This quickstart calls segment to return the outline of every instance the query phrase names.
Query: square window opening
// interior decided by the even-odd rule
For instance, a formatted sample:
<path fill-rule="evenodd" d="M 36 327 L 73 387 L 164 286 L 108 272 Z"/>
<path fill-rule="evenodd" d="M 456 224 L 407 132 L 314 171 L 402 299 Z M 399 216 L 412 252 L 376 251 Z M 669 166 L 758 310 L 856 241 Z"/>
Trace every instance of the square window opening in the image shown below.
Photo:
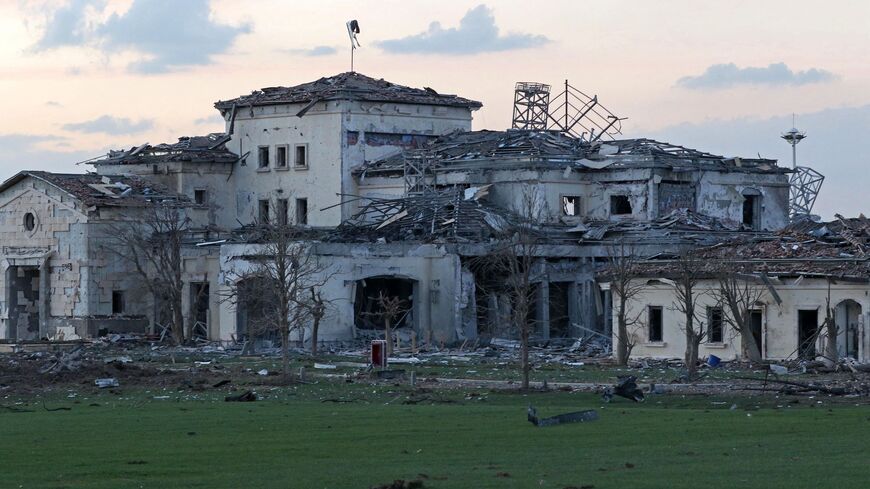
<path fill-rule="evenodd" d="M 308 166 L 307 153 L 307 145 L 303 144 L 295 145 L 295 156 L 294 165 L 298 168 L 304 168 Z"/>
<path fill-rule="evenodd" d="M 561 199 L 562 210 L 562 214 L 566 216 L 580 216 L 580 203 L 581 201 L 579 196 L 562 196 Z"/>
<path fill-rule="evenodd" d="M 207 191 L 204 189 L 194 189 L 194 202 L 199 205 L 205 204 L 207 200 Z"/>
<path fill-rule="evenodd" d="M 611 215 L 629 215 L 633 213 L 633 212 L 629 196 L 625 195 L 612 195 L 610 198 L 610 209 Z"/>

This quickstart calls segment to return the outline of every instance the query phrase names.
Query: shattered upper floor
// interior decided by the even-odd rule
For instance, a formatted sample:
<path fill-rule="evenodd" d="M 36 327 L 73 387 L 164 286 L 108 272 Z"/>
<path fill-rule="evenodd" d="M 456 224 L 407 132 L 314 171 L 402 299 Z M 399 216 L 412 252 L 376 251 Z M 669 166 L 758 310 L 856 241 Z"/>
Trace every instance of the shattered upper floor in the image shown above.
<path fill-rule="evenodd" d="M 420 151 L 409 151 L 365 164 L 356 170 L 359 175 L 385 175 L 401 173 L 408 158 L 425 158 L 430 162 L 429 166 L 434 172 L 468 169 L 485 168 L 491 165 L 496 168 L 510 167 L 512 163 L 518 167 L 571 167 L 584 170 L 630 168 L 666 168 L 677 172 L 684 171 L 711 170 L 724 172 L 767 173 L 789 173 L 789 169 L 777 166 L 775 159 L 726 157 L 651 139 L 629 139 L 591 143 L 561 132 L 511 129 L 504 131 L 479 131 L 457 132 L 434 139 Z"/>
<path fill-rule="evenodd" d="M 234 107 L 300 103 L 308 103 L 312 105 L 318 102 L 332 100 L 350 100 L 370 102 L 388 102 L 421 105 L 430 105 L 467 108 L 475 110 L 483 105 L 479 102 L 454 95 L 442 94 L 430 88 L 414 88 L 393 83 L 380 79 L 375 79 L 356 72 L 347 72 L 329 77 L 324 77 L 314 81 L 290 87 L 267 87 L 233 99 L 215 102 L 215 108 L 224 111 Z"/>
<path fill-rule="evenodd" d="M 230 139 L 229 134 L 219 133 L 212 133 L 205 136 L 180 137 L 177 143 L 166 143 L 151 145 L 147 143 L 125 150 L 111 150 L 104 158 L 88 162 L 96 166 L 151 164 L 173 162 L 212 163 L 221 163 L 232 164 L 239 161 L 239 156 L 227 149 L 226 144 Z"/>

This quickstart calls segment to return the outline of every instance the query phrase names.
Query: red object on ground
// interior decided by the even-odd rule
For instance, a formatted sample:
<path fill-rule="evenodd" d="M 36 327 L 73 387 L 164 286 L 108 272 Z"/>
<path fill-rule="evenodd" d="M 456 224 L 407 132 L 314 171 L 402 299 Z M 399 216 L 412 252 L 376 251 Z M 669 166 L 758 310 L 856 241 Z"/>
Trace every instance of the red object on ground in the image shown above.
<path fill-rule="evenodd" d="M 371 340 L 371 364 L 375 367 L 386 368 L 387 364 L 386 340 Z"/>

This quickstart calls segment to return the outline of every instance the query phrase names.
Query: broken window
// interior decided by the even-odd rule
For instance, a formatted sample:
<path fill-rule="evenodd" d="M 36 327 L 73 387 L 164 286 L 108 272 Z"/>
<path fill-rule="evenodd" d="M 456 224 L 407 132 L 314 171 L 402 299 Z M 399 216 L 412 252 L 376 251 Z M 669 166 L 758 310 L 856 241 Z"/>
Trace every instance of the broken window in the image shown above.
<path fill-rule="evenodd" d="M 269 200 L 260 200 L 259 202 L 258 219 L 260 224 L 269 224 Z"/>
<path fill-rule="evenodd" d="M 269 168 L 269 146 L 260 146 L 258 149 L 258 168 Z"/>
<path fill-rule="evenodd" d="M 289 199 L 278 199 L 277 204 L 276 215 L 277 221 L 279 225 L 288 225 L 289 205 Z"/>
<path fill-rule="evenodd" d="M 296 201 L 296 223 L 302 225 L 308 225 L 308 203 L 306 198 L 297 198 Z"/>
<path fill-rule="evenodd" d="M 295 158 L 294 163 L 295 167 L 300 168 L 305 168 L 308 166 L 307 153 L 307 144 L 297 144 L 295 147 Z"/>
<path fill-rule="evenodd" d="M 285 145 L 281 145 L 276 147 L 276 168 L 286 168 L 288 164 L 288 147 Z"/>
<path fill-rule="evenodd" d="M 378 300 L 381 294 L 385 297 L 399 299 L 399 315 L 391 320 L 391 327 L 399 329 L 408 326 L 414 327 L 413 316 L 414 287 L 415 282 L 409 279 L 387 276 L 365 278 L 356 282 L 354 304 L 354 322 L 357 328 L 364 329 L 384 330 L 383 304 Z"/>
<path fill-rule="evenodd" d="M 125 295 L 124 291 L 118 290 L 113 290 L 112 293 L 112 314 L 123 314 L 125 311 Z"/>
<path fill-rule="evenodd" d="M 202 189 L 194 189 L 194 202 L 199 205 L 205 204 L 207 200 L 207 194 L 206 190 Z"/>
<path fill-rule="evenodd" d="M 561 196 L 562 214 L 566 216 L 580 216 L 580 196 Z"/>
<path fill-rule="evenodd" d="M 630 200 L 627 195 L 612 195 L 610 198 L 610 211 L 611 215 L 623 215 L 632 214 L 632 208 Z"/>
<path fill-rule="evenodd" d="M 723 331 L 723 311 L 721 307 L 711 307 L 707 309 L 708 329 L 708 343 L 722 343 L 724 338 Z"/>
<path fill-rule="evenodd" d="M 29 212 L 24 215 L 24 220 L 23 224 L 25 229 L 28 231 L 34 231 L 36 223 L 35 219 L 35 215 Z"/>
<path fill-rule="evenodd" d="M 648 338 L 649 342 L 663 342 L 663 308 L 660 306 L 648 306 L 648 323 L 649 333 Z"/>

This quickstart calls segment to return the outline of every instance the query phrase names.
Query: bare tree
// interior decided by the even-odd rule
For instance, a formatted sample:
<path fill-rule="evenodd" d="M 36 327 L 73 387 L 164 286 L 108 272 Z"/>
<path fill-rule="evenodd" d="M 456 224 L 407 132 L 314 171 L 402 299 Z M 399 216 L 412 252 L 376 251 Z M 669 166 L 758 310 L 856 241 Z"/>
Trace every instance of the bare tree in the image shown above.
<path fill-rule="evenodd" d="M 834 312 L 831 306 L 831 280 L 827 279 L 827 291 L 825 311 L 825 317 L 822 328 L 824 328 L 826 337 L 824 361 L 829 366 L 834 366 L 839 360 L 838 340 L 839 330 L 835 320 Z"/>
<path fill-rule="evenodd" d="M 643 285 L 636 281 L 639 275 L 639 269 L 633 249 L 626 246 L 624 240 L 610 246 L 607 270 L 607 276 L 610 282 L 611 295 L 618 301 L 617 312 L 617 335 L 615 348 L 617 364 L 621 366 L 627 365 L 630 354 L 635 344 L 634 335 L 629 333 L 629 328 L 638 323 L 642 311 L 632 318 L 629 314 L 629 304 L 643 289 Z"/>
<path fill-rule="evenodd" d="M 529 340 L 537 322 L 530 314 L 535 303 L 536 284 L 541 280 L 536 273 L 539 269 L 539 234 L 535 229 L 536 223 L 540 222 L 544 212 L 536 188 L 526 186 L 523 190 L 518 212 L 517 221 L 512 227 L 512 233 L 502 239 L 492 253 L 472 260 L 470 266 L 480 274 L 490 277 L 492 291 L 505 296 L 510 305 L 509 312 L 500 308 L 497 312 L 500 320 L 509 325 L 510 330 L 519 336 L 522 389 L 528 389 L 530 382 Z"/>
<path fill-rule="evenodd" d="M 137 214 L 124 216 L 119 221 L 108 225 L 107 239 L 103 243 L 104 249 L 132 265 L 135 271 L 142 279 L 155 301 L 160 301 L 160 307 L 168 310 L 170 319 L 169 329 L 175 344 L 183 344 L 190 335 L 184 328 L 184 317 L 182 309 L 184 284 L 183 277 L 182 243 L 190 228 L 191 221 L 186 214 L 184 204 L 173 201 L 169 202 L 156 200 L 139 209 Z"/>
<path fill-rule="evenodd" d="M 764 295 L 764 288 L 756 277 L 742 273 L 740 267 L 734 262 L 723 261 L 717 265 L 718 288 L 712 291 L 713 297 L 723 309 L 723 319 L 741 337 L 741 350 L 743 357 L 752 362 L 758 362 L 762 360 L 760 347 L 757 343 L 752 332 L 752 312 Z"/>
<path fill-rule="evenodd" d="M 304 242 L 298 229 L 281 220 L 276 219 L 261 225 L 261 244 L 255 255 L 249 258 L 250 266 L 247 270 L 234 273 L 230 281 L 233 285 L 222 300 L 233 302 L 237 307 L 245 307 L 256 311 L 255 319 L 248 315 L 248 328 L 249 336 L 259 333 L 274 333 L 280 337 L 282 352 L 282 369 L 285 382 L 290 380 L 289 359 L 290 336 L 293 331 L 301 331 L 318 310 L 317 305 L 318 291 L 331 275 L 312 251 L 310 242 Z"/>
<path fill-rule="evenodd" d="M 699 346 L 707 334 L 703 322 L 699 320 L 697 313 L 697 300 L 699 296 L 697 286 L 702 276 L 705 263 L 691 251 L 683 251 L 675 263 L 676 268 L 673 283 L 673 287 L 675 299 L 674 309 L 684 314 L 684 329 L 686 340 L 685 362 L 689 380 L 694 379 L 697 374 L 697 367 L 699 356 Z"/>
<path fill-rule="evenodd" d="M 327 302 L 323 297 L 322 291 L 317 290 L 313 287 L 309 287 L 310 297 L 308 302 L 312 321 L 311 336 L 311 345 L 310 350 L 313 357 L 318 356 L 318 339 L 320 322 L 326 313 L 327 307 Z"/>
<path fill-rule="evenodd" d="M 384 329 L 384 338 L 386 342 L 386 351 L 387 355 L 391 355 L 393 351 L 392 328 L 394 321 L 407 311 L 406 302 L 399 297 L 386 294 L 380 290 L 377 297 L 372 297 L 378 308 L 376 311 L 364 313 L 364 315 L 376 317 L 383 321 Z"/>

